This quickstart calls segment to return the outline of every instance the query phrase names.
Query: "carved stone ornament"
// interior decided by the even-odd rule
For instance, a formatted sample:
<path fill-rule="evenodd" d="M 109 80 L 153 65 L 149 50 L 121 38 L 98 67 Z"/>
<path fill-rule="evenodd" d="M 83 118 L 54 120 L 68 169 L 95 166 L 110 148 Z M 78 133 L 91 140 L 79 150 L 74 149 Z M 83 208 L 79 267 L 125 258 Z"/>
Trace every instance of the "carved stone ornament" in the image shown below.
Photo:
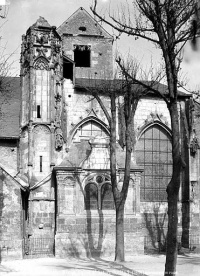
<path fill-rule="evenodd" d="M 89 51 L 91 48 L 91 46 L 89 45 L 74 45 L 74 50 L 85 51 Z"/>
<path fill-rule="evenodd" d="M 195 155 L 197 152 L 199 147 L 198 140 L 196 136 L 194 136 L 190 144 L 190 152 L 192 156 L 196 156 Z"/>
<path fill-rule="evenodd" d="M 44 58 L 41 57 L 37 59 L 34 65 L 34 68 L 37 70 L 49 70 L 49 66 L 47 60 Z"/>
<path fill-rule="evenodd" d="M 28 33 L 27 35 L 23 35 L 22 38 L 21 55 L 21 61 L 22 67 L 24 63 L 28 62 L 30 64 L 32 59 L 34 55 L 34 46 L 33 48 L 34 42 L 34 34 L 32 33 Z"/>
<path fill-rule="evenodd" d="M 41 33 L 38 33 L 35 35 L 36 43 L 38 43 L 42 45 L 47 44 L 48 44 L 49 38 L 49 34 L 48 34 L 44 32 L 39 32 Z"/>
<path fill-rule="evenodd" d="M 57 94 L 55 96 L 55 117 L 54 121 L 55 129 L 55 146 L 56 150 L 61 150 L 63 145 L 64 139 L 63 140 L 63 135 L 61 127 L 61 102 L 62 96 L 60 95 L 59 86 L 60 88 L 60 83 L 57 83 Z"/>
<path fill-rule="evenodd" d="M 26 61 L 23 66 L 22 68 L 23 72 L 24 77 L 28 72 L 29 74 L 30 68 L 28 61 Z"/>
<path fill-rule="evenodd" d="M 46 53 L 48 53 L 48 50 L 46 48 L 42 47 L 38 48 L 40 47 L 36 48 L 36 50 L 37 54 L 38 52 L 37 57 L 41 56 L 46 57 Z"/>
<path fill-rule="evenodd" d="M 56 150 L 61 150 L 63 145 L 63 137 L 61 128 L 56 128 L 55 131 L 55 146 Z"/>
<path fill-rule="evenodd" d="M 47 126 L 43 125 L 36 125 L 33 130 L 34 134 L 50 134 L 50 130 Z"/>
<path fill-rule="evenodd" d="M 51 66 L 54 70 L 55 68 L 55 73 L 58 74 L 58 68 L 59 70 L 59 74 L 61 74 L 60 66 L 61 62 L 61 45 L 59 40 L 55 38 L 53 38 L 51 42 L 51 54 L 50 58 L 51 62 L 50 61 L 51 65 Z M 59 64 L 59 69 L 58 67 Z"/>

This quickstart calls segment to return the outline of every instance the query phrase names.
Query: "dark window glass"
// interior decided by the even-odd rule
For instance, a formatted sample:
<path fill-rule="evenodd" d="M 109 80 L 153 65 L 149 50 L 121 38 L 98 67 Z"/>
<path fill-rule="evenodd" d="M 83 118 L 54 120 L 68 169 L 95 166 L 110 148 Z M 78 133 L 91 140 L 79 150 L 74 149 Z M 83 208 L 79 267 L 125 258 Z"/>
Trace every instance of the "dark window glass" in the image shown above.
<path fill-rule="evenodd" d="M 75 66 L 78 67 L 90 67 L 90 47 L 86 45 L 76 45 L 74 51 L 74 58 Z"/>
<path fill-rule="evenodd" d="M 37 118 L 41 118 L 41 112 L 40 105 L 37 105 Z"/>
<path fill-rule="evenodd" d="M 71 79 L 69 80 L 73 81 L 73 63 L 70 62 L 65 59 L 63 59 L 63 77 L 66 79 Z"/>
<path fill-rule="evenodd" d="M 40 156 L 40 172 L 42 172 L 42 156 Z"/>
<path fill-rule="evenodd" d="M 172 175 L 172 152 L 171 141 L 170 137 L 166 131 L 162 127 L 158 125 L 153 125 L 144 132 L 141 136 L 136 146 L 136 156 L 137 164 L 144 167 L 144 172 L 142 176 L 141 183 L 141 201 L 166 201 L 167 199 L 166 187 L 170 180 Z"/>

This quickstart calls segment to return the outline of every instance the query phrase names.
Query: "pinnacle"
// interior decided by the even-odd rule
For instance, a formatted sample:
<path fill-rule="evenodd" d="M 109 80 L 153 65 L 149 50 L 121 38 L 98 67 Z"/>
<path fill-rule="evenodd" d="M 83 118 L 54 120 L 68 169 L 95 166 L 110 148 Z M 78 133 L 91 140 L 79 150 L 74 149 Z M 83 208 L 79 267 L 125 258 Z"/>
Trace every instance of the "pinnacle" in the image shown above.
<path fill-rule="evenodd" d="M 41 16 L 39 16 L 39 17 L 36 22 L 36 23 L 33 24 L 32 27 L 51 27 L 51 26 L 45 18 Z"/>

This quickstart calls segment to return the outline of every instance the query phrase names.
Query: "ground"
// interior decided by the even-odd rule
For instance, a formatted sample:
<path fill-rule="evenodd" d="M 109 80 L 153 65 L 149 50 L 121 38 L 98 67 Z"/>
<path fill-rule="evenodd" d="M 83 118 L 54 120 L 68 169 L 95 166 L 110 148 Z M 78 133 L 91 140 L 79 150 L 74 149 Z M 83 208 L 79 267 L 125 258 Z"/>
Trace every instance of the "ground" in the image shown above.
<path fill-rule="evenodd" d="M 0 265 L 0 275 L 17 276 L 80 276 L 84 275 L 91 276 L 105 276 L 109 275 L 118 276 L 129 276 L 127 275 L 140 276 L 144 275 L 153 276 L 159 276 L 164 274 L 165 255 L 139 255 L 141 256 L 127 257 L 125 263 L 113 263 L 112 258 L 102 259 L 68 259 L 46 258 L 30 259 L 18 260 L 3 262 Z M 200 276 L 200 254 L 185 254 L 178 256 L 177 275 L 184 276 Z"/>

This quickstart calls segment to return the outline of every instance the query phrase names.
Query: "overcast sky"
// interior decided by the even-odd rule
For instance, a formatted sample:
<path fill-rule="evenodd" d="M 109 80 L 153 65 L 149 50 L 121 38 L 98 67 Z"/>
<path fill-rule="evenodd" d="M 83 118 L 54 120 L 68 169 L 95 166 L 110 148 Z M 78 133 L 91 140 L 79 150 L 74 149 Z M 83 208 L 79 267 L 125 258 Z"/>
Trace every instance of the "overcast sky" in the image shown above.
<path fill-rule="evenodd" d="M 0 30 L 1 36 L 0 44 L 1 48 L 6 45 L 7 54 L 16 51 L 15 58 L 17 61 L 15 64 L 15 75 L 19 75 L 19 63 L 20 53 L 21 37 L 31 25 L 35 23 L 39 16 L 43 17 L 48 21 L 50 25 L 60 26 L 65 20 L 81 6 L 87 10 L 91 15 L 90 8 L 92 0 L 9 0 L 10 4 L 8 13 L 6 19 L 1 19 L 1 25 L 3 25 Z M 117 46 L 120 52 L 121 52 L 125 55 L 129 52 L 135 57 L 137 57 L 144 67 L 149 65 L 151 60 L 153 60 L 154 64 L 158 64 L 160 59 L 159 51 L 149 43 L 140 39 L 136 41 L 133 39 L 124 36 L 117 42 Z M 188 80 L 187 88 L 192 89 L 200 89 L 200 50 L 196 52 L 192 52 L 190 44 L 186 46 L 185 52 L 185 56 L 182 68 L 184 69 L 183 74 Z M 110 0 L 99 0 L 100 8 L 104 8 L 109 4 Z M 113 0 L 115 8 L 120 3 L 125 3 L 125 0 Z M 107 29 L 112 35 L 112 30 Z M 133 0 L 126 0 L 131 3 Z"/>

